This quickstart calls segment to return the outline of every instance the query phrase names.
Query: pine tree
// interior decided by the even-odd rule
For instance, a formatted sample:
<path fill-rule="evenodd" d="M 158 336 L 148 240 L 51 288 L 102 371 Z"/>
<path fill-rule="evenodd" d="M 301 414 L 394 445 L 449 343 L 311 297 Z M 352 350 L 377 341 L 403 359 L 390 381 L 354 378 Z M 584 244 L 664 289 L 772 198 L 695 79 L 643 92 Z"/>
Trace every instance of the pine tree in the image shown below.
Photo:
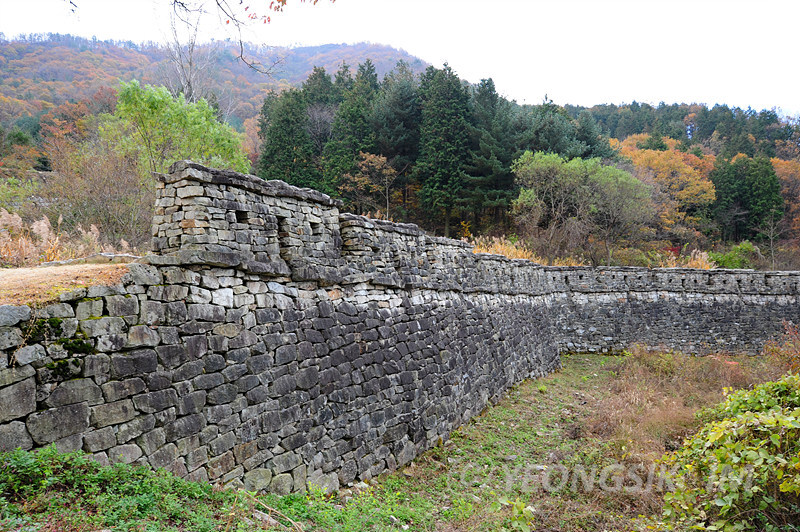
<path fill-rule="evenodd" d="M 583 158 L 609 158 L 614 156 L 614 150 L 611 148 L 608 137 L 604 136 L 600 127 L 595 120 L 591 112 L 587 110 L 582 110 L 578 116 L 575 134 L 577 141 L 586 146 L 586 150 L 579 156 Z"/>
<path fill-rule="evenodd" d="M 325 69 L 320 67 L 314 67 L 312 72 L 302 86 L 302 91 L 306 104 L 308 119 L 308 132 L 311 140 L 315 158 L 319 159 L 322 155 L 326 143 L 330 141 L 332 134 L 332 128 L 336 110 L 340 100 L 338 91 Z"/>
<path fill-rule="evenodd" d="M 480 216 L 486 209 L 492 212 L 496 221 L 507 211 L 513 194 L 514 180 L 510 167 L 515 154 L 512 126 L 512 111 L 510 102 L 501 97 L 497 93 L 492 79 L 485 79 L 473 90 L 472 97 L 473 127 L 471 131 L 471 159 L 466 168 L 465 192 L 462 198 L 462 204 L 471 210 L 475 229 L 479 228 Z"/>
<path fill-rule="evenodd" d="M 379 85 L 377 73 L 374 65 L 369 57 L 365 62 L 359 65 L 355 79 L 355 83 L 363 92 L 364 96 L 371 100 L 377 93 L 380 87 Z"/>
<path fill-rule="evenodd" d="M 784 201 L 780 193 L 780 183 L 769 159 L 761 157 L 753 159 L 743 156 L 738 156 L 729 161 L 719 157 L 711 175 L 716 191 L 716 200 L 713 211 L 722 233 L 724 239 L 740 240 L 757 236 L 765 222 L 776 217 L 780 218 L 783 213 Z"/>
<path fill-rule="evenodd" d="M 285 92 L 271 105 L 260 156 L 256 169 L 256 174 L 265 179 L 279 179 L 296 186 L 316 188 L 319 184 L 319 174 L 313 163 L 313 150 L 308 131 L 308 120 L 305 101 L 300 90 L 293 89 Z"/>
<path fill-rule="evenodd" d="M 421 114 L 418 87 L 414 76 L 405 62 L 400 61 L 392 72 L 385 77 L 381 90 L 375 100 L 370 121 L 375 137 L 375 144 L 377 151 L 388 159 L 393 168 L 401 175 L 405 174 L 416 161 L 419 151 L 419 131 Z"/>
<path fill-rule="evenodd" d="M 343 61 L 336 73 L 334 77 L 334 85 L 336 92 L 336 102 L 337 104 L 342 102 L 346 94 L 352 89 L 354 81 L 348 64 Z"/>
<path fill-rule="evenodd" d="M 429 67 L 423 75 L 420 83 L 421 106 L 420 155 L 416 169 L 416 174 L 422 184 L 420 197 L 425 208 L 433 215 L 444 213 L 445 237 L 450 235 L 450 220 L 453 209 L 457 207 L 464 186 L 465 174 L 465 164 L 469 155 L 469 124 L 468 95 L 457 76 L 446 63 L 443 69 Z"/>
<path fill-rule="evenodd" d="M 358 152 L 374 152 L 374 137 L 369 121 L 372 103 L 376 93 L 373 88 L 374 68 L 370 63 L 367 68 L 359 67 L 359 72 L 351 88 L 344 94 L 344 99 L 336 112 L 331 131 L 331 139 L 323 148 L 323 190 L 329 193 L 337 193 L 343 175 L 351 175 L 355 174 Z"/>
<path fill-rule="evenodd" d="M 334 84 L 324 68 L 315 66 L 302 86 L 302 90 L 306 101 L 308 105 L 319 104 L 329 105 L 337 103 L 337 96 Z"/>

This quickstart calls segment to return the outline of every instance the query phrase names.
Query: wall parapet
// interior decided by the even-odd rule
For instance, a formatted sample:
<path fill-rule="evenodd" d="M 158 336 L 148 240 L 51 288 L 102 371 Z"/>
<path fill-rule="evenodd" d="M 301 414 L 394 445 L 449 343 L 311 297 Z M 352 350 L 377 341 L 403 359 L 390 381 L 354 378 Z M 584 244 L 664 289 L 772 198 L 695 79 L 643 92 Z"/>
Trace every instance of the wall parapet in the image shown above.
<path fill-rule="evenodd" d="M 133 264 L 120 285 L 73 291 L 45 309 L 0 306 L 0 450 L 54 444 L 62 450 L 84 449 L 101 461 L 142 463 L 165 468 L 185 477 L 284 493 L 304 489 L 310 482 L 331 489 L 401 466 L 474 415 L 519 380 L 553 371 L 563 351 L 613 351 L 637 342 L 695 353 L 718 350 L 756 352 L 781 330 L 782 319 L 800 323 L 800 273 L 739 270 L 547 267 L 527 261 L 476 253 L 464 242 L 430 236 L 415 225 L 392 223 L 340 212 L 341 203 L 319 192 L 182 161 L 160 178 L 153 224 L 153 252 L 144 264 Z"/>

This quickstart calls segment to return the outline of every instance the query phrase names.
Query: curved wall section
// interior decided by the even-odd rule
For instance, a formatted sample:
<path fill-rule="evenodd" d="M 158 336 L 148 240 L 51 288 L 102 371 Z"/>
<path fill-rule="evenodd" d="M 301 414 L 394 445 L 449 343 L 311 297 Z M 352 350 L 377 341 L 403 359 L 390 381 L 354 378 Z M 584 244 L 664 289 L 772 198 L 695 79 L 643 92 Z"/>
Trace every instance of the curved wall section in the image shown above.
<path fill-rule="evenodd" d="M 782 319 L 800 323 L 799 273 L 668 269 L 550 267 L 478 253 L 462 242 L 427 236 L 417 226 L 384 222 L 339 212 L 339 203 L 318 192 L 181 161 L 161 178 L 153 226 L 153 251 L 146 264 L 133 264 L 120 285 L 76 290 L 43 310 L 0 305 L 0 449 L 31 448 L 54 444 L 62 450 L 83 449 L 101 461 L 141 463 L 168 469 L 182 476 L 284 493 L 305 489 L 310 482 L 330 489 L 401 466 L 469 419 L 516 382 L 557 369 L 561 351 L 615 351 L 635 342 L 699 353 L 716 350 L 754 352 L 782 330 Z"/>

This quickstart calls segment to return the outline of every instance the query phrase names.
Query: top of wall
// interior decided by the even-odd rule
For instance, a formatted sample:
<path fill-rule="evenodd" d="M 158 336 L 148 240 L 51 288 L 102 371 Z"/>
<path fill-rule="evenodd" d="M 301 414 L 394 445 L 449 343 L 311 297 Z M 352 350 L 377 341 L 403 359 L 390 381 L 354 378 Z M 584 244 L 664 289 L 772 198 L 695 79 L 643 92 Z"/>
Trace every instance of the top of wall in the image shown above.
<path fill-rule="evenodd" d="M 400 224 L 339 212 L 341 202 L 317 191 L 224 170 L 213 169 L 188 161 L 175 162 L 166 176 L 161 174 L 153 224 L 153 255 L 148 257 L 152 264 L 236 267 L 263 275 L 330 284 L 369 283 L 408 289 L 421 288 L 440 290 L 536 295 L 557 292 L 601 292 L 640 291 L 694 292 L 705 294 L 800 294 L 800 272 L 764 272 L 748 270 L 699 270 L 683 268 L 653 269 L 630 267 L 547 267 L 529 261 L 473 252 L 472 246 L 461 241 L 431 236 L 413 224 Z"/>

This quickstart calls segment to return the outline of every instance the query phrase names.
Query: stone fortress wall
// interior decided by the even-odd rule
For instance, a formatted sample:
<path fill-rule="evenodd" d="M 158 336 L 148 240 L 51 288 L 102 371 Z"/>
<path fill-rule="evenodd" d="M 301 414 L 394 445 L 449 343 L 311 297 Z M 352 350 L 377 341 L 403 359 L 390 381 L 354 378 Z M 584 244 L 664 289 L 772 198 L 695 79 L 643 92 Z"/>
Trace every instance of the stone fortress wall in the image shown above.
<path fill-rule="evenodd" d="M 286 493 L 314 484 L 330 489 L 401 466 L 463 424 L 516 382 L 557 369 L 560 353 L 570 351 L 607 352 L 638 343 L 700 353 L 715 350 L 757 352 L 766 340 L 780 334 L 783 319 L 800 323 L 800 273 L 674 269 L 550 267 L 478 253 L 462 242 L 428 236 L 414 225 L 388 223 L 339 212 L 339 202 L 315 191 L 180 161 L 161 179 L 153 225 L 153 251 L 145 264 L 134 264 L 118 286 L 77 289 L 44 308 L 0 306 L 0 450 L 56 445 L 61 450 L 84 449 L 103 462 L 141 463 L 165 468 L 185 477 Z"/>

